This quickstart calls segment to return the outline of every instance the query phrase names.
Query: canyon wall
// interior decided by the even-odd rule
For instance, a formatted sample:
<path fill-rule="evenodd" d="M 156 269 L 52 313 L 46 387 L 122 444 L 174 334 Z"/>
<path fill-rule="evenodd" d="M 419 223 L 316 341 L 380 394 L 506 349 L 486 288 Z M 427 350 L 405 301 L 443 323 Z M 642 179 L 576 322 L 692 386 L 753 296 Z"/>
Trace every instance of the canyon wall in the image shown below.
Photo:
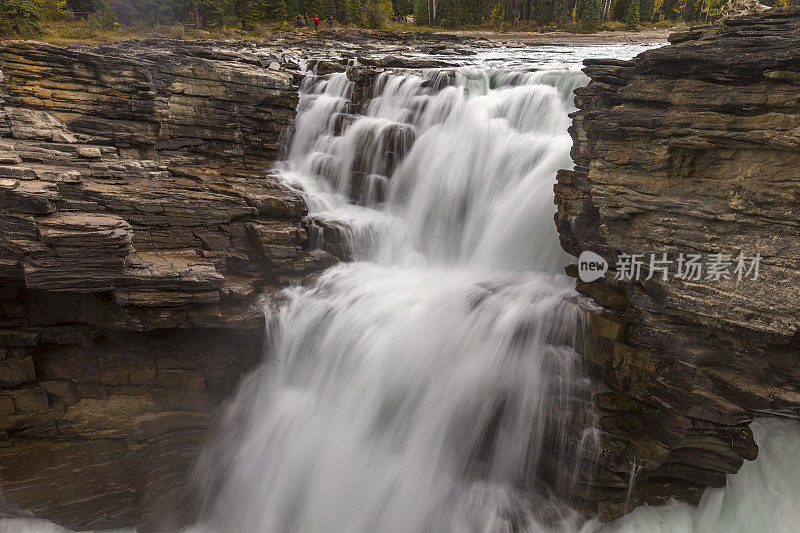
<path fill-rule="evenodd" d="M 336 261 L 327 253 L 309 251 L 303 199 L 266 171 L 281 147 L 281 131 L 292 126 L 297 102 L 297 67 L 268 52 L 228 50 L 223 43 L 157 42 L 66 48 L 31 42 L 7 42 L 0 45 L 0 281 L 0 477 L 3 497 L 17 506 L 70 527 L 131 525 L 169 506 L 210 427 L 215 410 L 245 372 L 261 360 L 263 323 L 262 298 Z"/>
<path fill-rule="evenodd" d="M 599 475 L 584 477 L 579 496 L 599 505 L 604 520 L 617 517 L 643 502 L 658 504 L 673 496 L 692 502 L 698 501 L 705 487 L 718 487 L 758 451 L 747 424 L 756 416 L 769 414 L 796 417 L 800 414 L 800 85 L 800 9 L 794 8 L 724 20 L 720 25 L 695 29 L 670 36 L 671 45 L 643 53 L 631 61 L 587 60 L 585 70 L 593 81 L 575 93 L 577 107 L 572 127 L 574 170 L 560 172 L 555 190 L 558 209 L 556 221 L 563 249 L 576 256 L 586 249 L 601 254 L 611 266 L 605 277 L 591 283 L 577 282 L 577 289 L 605 308 L 593 319 L 591 356 L 609 390 L 594 397 L 604 430 Z M 714 279 L 713 266 L 697 279 L 675 277 L 679 255 L 699 254 L 708 263 L 713 254 L 729 255 L 728 278 Z M 640 279 L 622 279 L 621 254 L 643 254 Z M 761 258 L 757 280 L 736 273 L 738 255 Z M 660 269 L 650 269 L 650 253 L 661 259 L 673 262 L 667 280 Z M 567 272 L 577 275 L 574 264 Z"/>

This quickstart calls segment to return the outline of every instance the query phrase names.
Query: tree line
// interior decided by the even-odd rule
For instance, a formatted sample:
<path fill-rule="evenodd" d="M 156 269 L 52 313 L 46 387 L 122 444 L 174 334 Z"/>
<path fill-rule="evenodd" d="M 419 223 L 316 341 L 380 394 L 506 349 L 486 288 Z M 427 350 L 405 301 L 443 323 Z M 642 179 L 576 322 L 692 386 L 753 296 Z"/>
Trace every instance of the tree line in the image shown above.
<path fill-rule="evenodd" d="M 650 24 L 662 21 L 677 22 L 712 22 L 720 17 L 726 0 L 415 0 L 413 11 L 415 20 L 422 25 L 449 27 L 458 27 L 478 25 L 500 25 L 508 30 L 518 24 L 525 27 L 534 26 L 546 27 L 553 26 L 579 31 L 597 31 L 604 22 L 617 22 L 614 28 L 636 29 L 641 24 Z M 767 5 L 781 7 L 787 6 L 791 3 L 797 4 L 799 0 L 760 0 Z"/>
<path fill-rule="evenodd" d="M 710 21 L 720 16 L 724 0 L 315 0 L 0 0 L 0 36 L 33 36 L 42 31 L 42 25 L 49 21 L 70 18 L 88 18 L 106 27 L 138 23 L 159 26 L 163 24 L 187 24 L 199 29 L 223 25 L 238 25 L 245 31 L 259 23 L 284 23 L 293 21 L 300 15 L 334 17 L 338 24 L 374 28 L 383 26 L 388 20 L 413 16 L 416 25 L 449 28 L 476 26 L 512 27 L 555 26 L 577 31 L 596 31 L 605 22 L 616 22 L 632 29 L 643 23 L 653 23 L 661 21 Z M 767 4 L 782 6 L 799 0 L 761 0 Z"/>
<path fill-rule="evenodd" d="M 331 15 L 341 24 L 367 27 L 380 25 L 392 15 L 392 4 L 390 0 L 0 0 L 0 36 L 37 34 L 46 22 L 62 19 L 86 18 L 108 27 L 117 24 L 124 26 L 140 23 L 156 26 L 179 23 L 193 26 L 197 29 L 235 25 L 246 31 L 259 22 L 281 22 L 294 21 L 298 14 L 307 14 L 327 17 Z"/>

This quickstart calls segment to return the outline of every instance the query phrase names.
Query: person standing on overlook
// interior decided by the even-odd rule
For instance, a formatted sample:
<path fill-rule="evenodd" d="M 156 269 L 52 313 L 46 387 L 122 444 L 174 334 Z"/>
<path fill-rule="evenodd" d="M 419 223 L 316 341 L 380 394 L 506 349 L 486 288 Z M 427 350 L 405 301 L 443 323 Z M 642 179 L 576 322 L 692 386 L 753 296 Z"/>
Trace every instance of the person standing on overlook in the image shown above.
<path fill-rule="evenodd" d="M 319 22 L 320 22 L 320 17 L 317 15 L 316 14 L 313 20 L 314 20 L 314 30 L 317 31 Z"/>
<path fill-rule="evenodd" d="M 332 29 L 334 24 L 334 19 L 333 15 L 329 15 L 328 20 L 329 28 Z"/>

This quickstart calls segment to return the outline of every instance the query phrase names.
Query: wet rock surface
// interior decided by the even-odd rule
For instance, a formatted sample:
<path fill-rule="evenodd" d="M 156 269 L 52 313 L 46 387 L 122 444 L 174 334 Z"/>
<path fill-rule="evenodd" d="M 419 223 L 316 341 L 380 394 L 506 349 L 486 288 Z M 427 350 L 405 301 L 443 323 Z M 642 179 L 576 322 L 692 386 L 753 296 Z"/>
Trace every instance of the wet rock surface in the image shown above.
<path fill-rule="evenodd" d="M 800 283 L 800 155 L 800 9 L 792 8 L 725 20 L 719 27 L 695 29 L 669 37 L 673 45 L 639 54 L 633 61 L 587 60 L 585 70 L 593 82 L 576 92 L 577 111 L 572 125 L 574 170 L 560 172 L 556 186 L 557 224 L 563 249 L 574 255 L 589 249 L 602 255 L 612 268 L 602 279 L 588 284 L 578 281 L 577 288 L 605 308 L 593 321 L 591 355 L 610 391 L 595 397 L 603 431 L 599 475 L 585 479 L 582 497 L 600 509 L 603 519 L 612 519 L 643 503 L 665 503 L 671 496 L 697 503 L 705 487 L 723 486 L 726 474 L 737 472 L 744 460 L 753 460 L 758 452 L 748 426 L 753 417 L 770 413 L 796 417 L 800 412 L 800 319 L 797 287 Z M 759 279 L 683 280 L 651 273 L 646 259 L 639 280 L 619 280 L 614 268 L 621 253 L 676 257 L 680 254 L 761 254 Z"/>

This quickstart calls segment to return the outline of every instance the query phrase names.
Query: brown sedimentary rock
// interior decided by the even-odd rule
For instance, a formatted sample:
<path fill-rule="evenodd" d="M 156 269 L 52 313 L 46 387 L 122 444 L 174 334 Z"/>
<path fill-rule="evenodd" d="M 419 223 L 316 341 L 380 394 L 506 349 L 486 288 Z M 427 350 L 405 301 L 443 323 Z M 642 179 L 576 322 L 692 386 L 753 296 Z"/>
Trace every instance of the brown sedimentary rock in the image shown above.
<path fill-rule="evenodd" d="M 261 360 L 263 319 L 261 297 L 336 261 L 330 254 L 308 250 L 303 199 L 267 171 L 279 148 L 281 131 L 292 126 L 297 99 L 296 72 L 265 67 L 251 54 L 225 51 L 209 43 L 128 43 L 92 48 L 65 48 L 30 42 L 0 43 L 0 328 L 0 480 L 3 498 L 20 508 L 75 528 L 131 525 L 165 513 L 181 494 L 187 469 L 205 439 L 218 406 L 245 373 Z M 275 59 L 266 51 L 260 57 L 269 64 Z"/>
<path fill-rule="evenodd" d="M 560 172 L 556 187 L 557 223 L 563 249 L 575 255 L 589 249 L 604 256 L 613 269 L 603 279 L 576 287 L 607 309 L 593 321 L 594 342 L 590 354 L 613 393 L 596 397 L 604 438 L 599 474 L 583 496 L 599 507 L 605 520 L 613 518 L 643 502 L 662 503 L 674 496 L 696 503 L 705 487 L 725 485 L 725 474 L 733 473 L 758 453 L 747 425 L 756 415 L 774 413 L 796 416 L 800 409 L 800 292 L 800 44 L 800 9 L 792 8 L 725 20 L 719 26 L 700 28 L 671 36 L 672 45 L 640 54 L 633 61 L 587 60 L 585 71 L 593 81 L 575 93 L 578 108 L 572 125 L 574 170 Z M 659 271 L 648 281 L 650 253 L 676 260 L 679 254 L 729 254 L 733 256 L 730 280 L 679 280 L 673 274 L 664 282 Z M 621 253 L 642 253 L 646 259 L 640 280 L 616 280 L 614 266 Z M 737 254 L 761 256 L 759 278 L 739 281 L 733 271 Z M 621 487 L 606 483 L 611 473 L 625 478 Z"/>

